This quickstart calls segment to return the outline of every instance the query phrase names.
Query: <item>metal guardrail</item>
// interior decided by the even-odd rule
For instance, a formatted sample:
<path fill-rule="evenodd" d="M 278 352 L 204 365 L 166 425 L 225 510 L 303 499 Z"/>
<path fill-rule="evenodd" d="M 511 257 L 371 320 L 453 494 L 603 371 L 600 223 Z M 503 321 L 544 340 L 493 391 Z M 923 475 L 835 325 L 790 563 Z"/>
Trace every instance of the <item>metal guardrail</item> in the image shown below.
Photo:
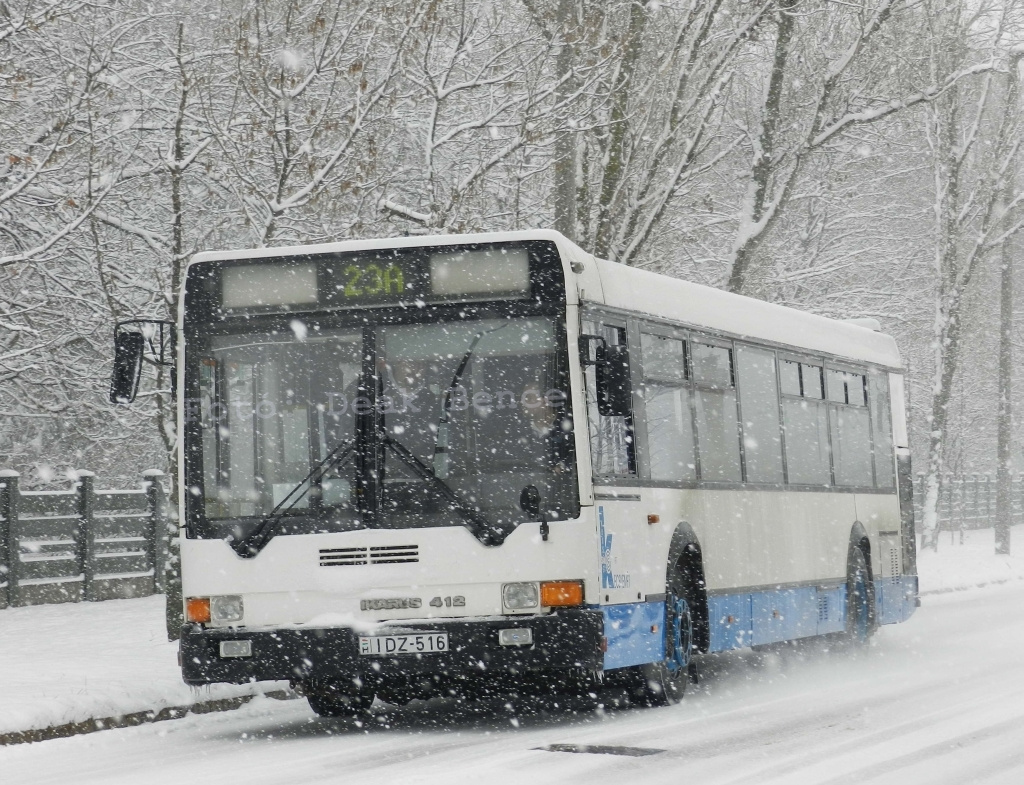
<path fill-rule="evenodd" d="M 165 499 L 160 470 L 143 471 L 141 488 L 133 490 L 95 490 L 93 472 L 79 471 L 71 489 L 64 491 L 21 491 L 18 472 L 0 471 L 0 607 L 135 597 L 163 592 L 167 550 Z"/>

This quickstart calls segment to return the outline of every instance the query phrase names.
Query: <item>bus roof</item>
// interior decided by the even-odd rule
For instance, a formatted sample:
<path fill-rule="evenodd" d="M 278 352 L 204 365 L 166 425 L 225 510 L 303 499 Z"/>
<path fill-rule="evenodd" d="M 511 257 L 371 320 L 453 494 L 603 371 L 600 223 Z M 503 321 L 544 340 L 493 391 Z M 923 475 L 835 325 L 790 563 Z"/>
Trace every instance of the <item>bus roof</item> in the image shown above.
<path fill-rule="evenodd" d="M 193 257 L 189 265 L 221 260 L 270 258 L 376 249 L 536 240 L 549 240 L 556 243 L 562 255 L 567 277 L 577 279 L 577 287 L 568 287 L 569 300 L 575 303 L 577 292 L 588 301 L 690 326 L 790 347 L 798 351 L 821 353 L 896 369 L 902 367 L 899 352 L 893 337 L 852 322 L 831 319 L 800 310 L 774 304 L 675 278 L 596 258 L 553 230 L 524 231 L 455 235 L 416 236 L 379 239 L 355 240 L 309 245 L 203 252 Z"/>
<path fill-rule="evenodd" d="M 530 240 L 549 240 L 558 243 L 560 247 L 573 244 L 562 235 L 552 230 L 528 230 L 523 231 L 441 235 L 364 239 L 305 245 L 268 247 L 252 249 L 240 249 L 221 251 L 207 251 L 196 254 L 189 264 L 238 259 L 272 258 L 396 248 L 408 248 L 428 246 L 507 242 Z"/>
<path fill-rule="evenodd" d="M 683 323 L 691 326 L 782 345 L 813 353 L 821 353 L 896 369 L 901 369 L 901 359 L 895 340 L 890 336 L 853 322 L 831 319 L 803 311 L 607 261 L 595 259 L 606 305 Z"/>

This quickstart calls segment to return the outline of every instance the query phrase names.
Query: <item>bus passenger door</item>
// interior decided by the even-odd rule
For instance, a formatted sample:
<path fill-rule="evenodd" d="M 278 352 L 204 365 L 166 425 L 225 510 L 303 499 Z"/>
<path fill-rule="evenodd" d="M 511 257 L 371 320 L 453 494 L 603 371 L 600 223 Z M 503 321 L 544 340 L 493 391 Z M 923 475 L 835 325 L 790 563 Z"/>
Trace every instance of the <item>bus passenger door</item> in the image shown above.
<path fill-rule="evenodd" d="M 589 435 L 594 479 L 601 581 L 600 586 L 601 602 L 605 604 L 635 603 L 644 599 L 639 568 L 647 563 L 648 530 L 638 481 L 633 417 L 632 410 L 624 414 L 603 415 L 598 404 L 597 366 L 586 363 L 585 370 Z M 625 322 L 606 315 L 587 314 L 582 321 L 583 334 L 592 336 L 591 357 L 596 355 L 594 343 L 610 347 L 622 347 L 627 345 Z"/>

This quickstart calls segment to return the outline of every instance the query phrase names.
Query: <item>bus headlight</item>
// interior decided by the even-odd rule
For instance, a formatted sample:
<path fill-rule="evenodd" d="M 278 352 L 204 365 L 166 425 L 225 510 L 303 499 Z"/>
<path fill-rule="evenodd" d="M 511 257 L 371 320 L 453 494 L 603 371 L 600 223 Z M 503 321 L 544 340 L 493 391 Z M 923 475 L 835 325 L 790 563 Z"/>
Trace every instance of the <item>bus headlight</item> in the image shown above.
<path fill-rule="evenodd" d="M 212 623 L 227 623 L 238 622 L 242 620 L 244 611 L 243 597 L 235 595 L 227 595 L 225 596 L 216 596 L 210 598 L 210 615 Z"/>
<path fill-rule="evenodd" d="M 524 610 L 537 608 L 539 604 L 539 588 L 537 583 L 529 582 L 503 584 L 502 590 L 502 600 L 505 610 Z"/>

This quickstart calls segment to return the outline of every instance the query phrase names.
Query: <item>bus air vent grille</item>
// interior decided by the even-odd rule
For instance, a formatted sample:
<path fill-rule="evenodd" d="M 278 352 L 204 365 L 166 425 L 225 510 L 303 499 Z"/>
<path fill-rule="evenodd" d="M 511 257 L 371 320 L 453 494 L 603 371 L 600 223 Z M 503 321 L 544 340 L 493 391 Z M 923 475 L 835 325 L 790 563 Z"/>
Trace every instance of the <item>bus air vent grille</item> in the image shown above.
<path fill-rule="evenodd" d="M 818 599 L 818 622 L 824 622 L 829 621 L 829 600 L 828 596 L 820 596 Z"/>
<path fill-rule="evenodd" d="M 348 548 L 334 548 L 322 549 L 319 551 L 320 559 L 320 566 L 347 566 L 364 565 L 368 564 L 368 553 L 366 547 L 350 547 Z"/>
<path fill-rule="evenodd" d="M 900 552 L 895 548 L 890 548 L 890 570 L 891 578 L 890 583 L 895 584 L 899 584 L 901 571 L 900 566 Z"/>
<path fill-rule="evenodd" d="M 319 550 L 320 566 L 351 566 L 406 563 L 417 563 L 419 559 L 418 545 L 400 545 L 398 546 L 374 546 L 368 547 L 328 548 Z"/>
<path fill-rule="evenodd" d="M 405 546 L 371 546 L 369 556 L 371 564 L 415 563 L 419 561 L 419 553 L 417 545 L 409 545 Z"/>

